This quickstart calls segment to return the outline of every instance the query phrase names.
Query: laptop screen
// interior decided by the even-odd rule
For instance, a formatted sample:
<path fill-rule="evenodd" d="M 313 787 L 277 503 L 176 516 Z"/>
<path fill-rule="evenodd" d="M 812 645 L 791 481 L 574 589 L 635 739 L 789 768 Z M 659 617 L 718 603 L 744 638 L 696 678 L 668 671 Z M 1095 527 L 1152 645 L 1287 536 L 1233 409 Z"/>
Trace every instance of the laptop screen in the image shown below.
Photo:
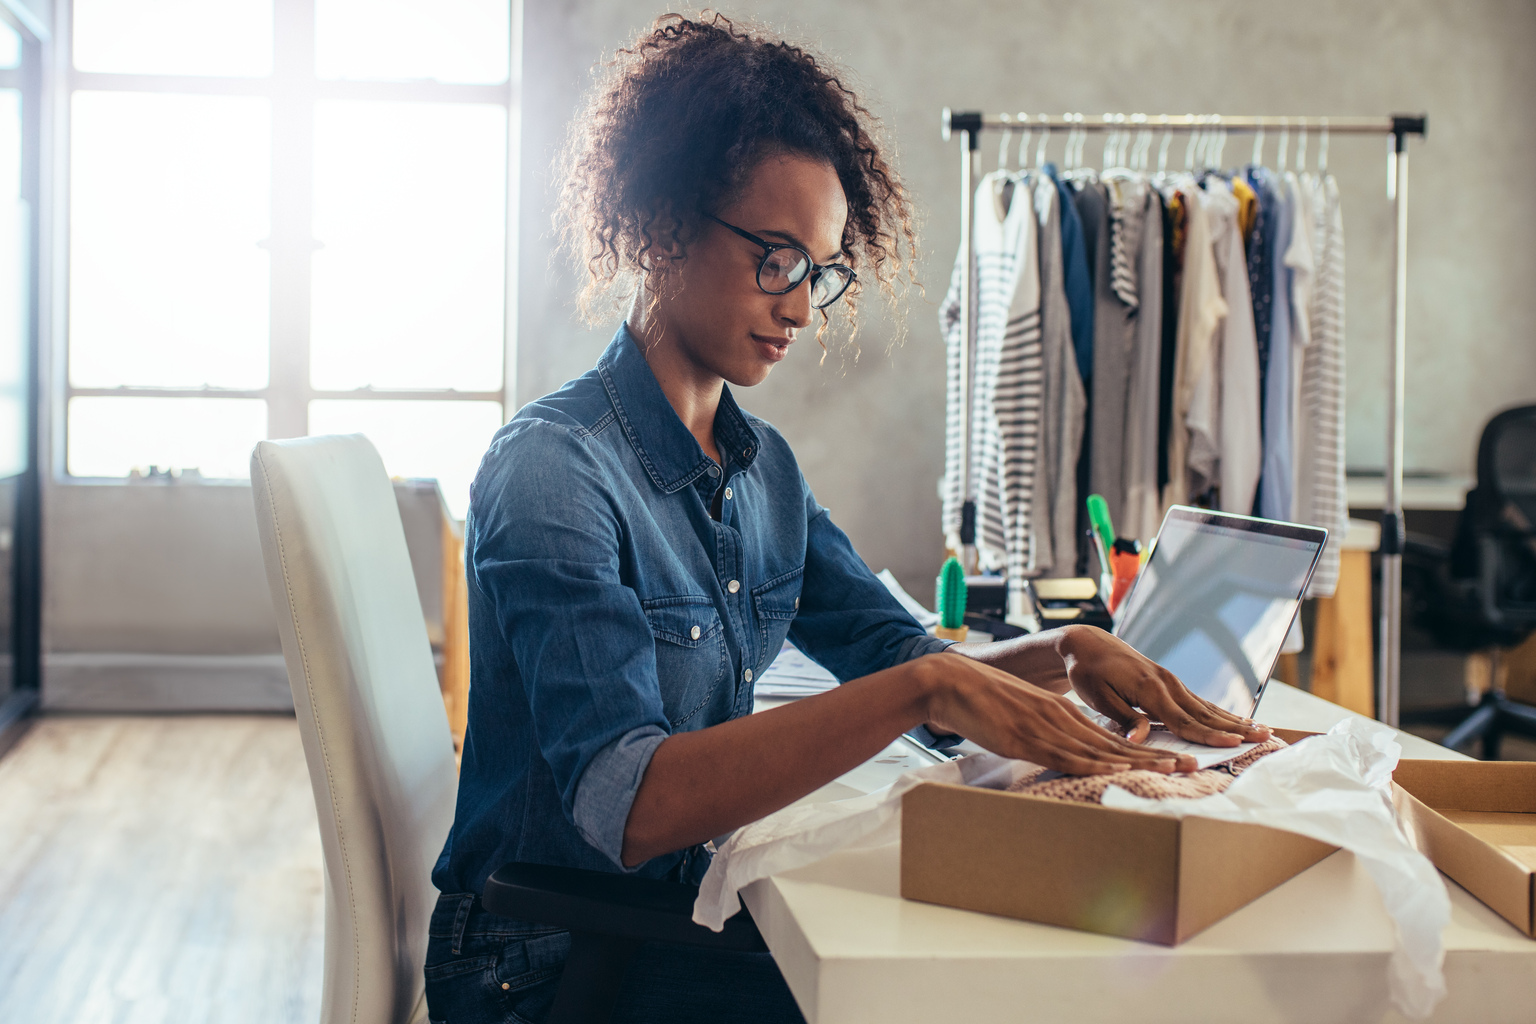
<path fill-rule="evenodd" d="M 1153 552 L 1116 617 L 1114 633 L 1144 655 L 1174 673 L 1192 691 L 1214 704 L 1241 715 L 1252 715 L 1275 664 L 1327 535 L 1325 530 L 1175 506 L 1163 521 Z"/>

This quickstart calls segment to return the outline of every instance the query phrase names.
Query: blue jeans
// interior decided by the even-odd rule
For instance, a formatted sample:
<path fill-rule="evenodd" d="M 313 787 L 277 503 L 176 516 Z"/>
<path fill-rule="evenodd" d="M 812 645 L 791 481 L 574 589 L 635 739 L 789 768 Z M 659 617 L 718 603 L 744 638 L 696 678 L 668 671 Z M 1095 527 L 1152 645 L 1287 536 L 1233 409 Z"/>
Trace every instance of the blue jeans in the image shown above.
<path fill-rule="evenodd" d="M 568 931 L 502 918 L 485 911 L 474 893 L 441 894 L 431 919 L 425 973 L 429 1017 L 433 1024 L 542 1024 L 551 1009 L 570 944 Z M 664 943 L 645 943 L 627 972 L 613 1017 L 614 1024 L 749 1024 L 804 1024 L 804 1019 L 770 954 L 705 949 Z"/>

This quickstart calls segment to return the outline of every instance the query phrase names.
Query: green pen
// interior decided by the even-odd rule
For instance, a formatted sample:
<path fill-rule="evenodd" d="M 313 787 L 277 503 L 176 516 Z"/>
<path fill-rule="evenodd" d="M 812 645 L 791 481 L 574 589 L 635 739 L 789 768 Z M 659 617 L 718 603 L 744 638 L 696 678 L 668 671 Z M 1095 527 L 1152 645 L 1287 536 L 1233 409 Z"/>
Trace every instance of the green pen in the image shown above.
<path fill-rule="evenodd" d="M 1102 495 L 1094 493 L 1087 497 L 1087 509 L 1090 521 L 1103 545 L 1102 550 L 1106 555 L 1113 547 L 1116 538 L 1106 501 Z"/>

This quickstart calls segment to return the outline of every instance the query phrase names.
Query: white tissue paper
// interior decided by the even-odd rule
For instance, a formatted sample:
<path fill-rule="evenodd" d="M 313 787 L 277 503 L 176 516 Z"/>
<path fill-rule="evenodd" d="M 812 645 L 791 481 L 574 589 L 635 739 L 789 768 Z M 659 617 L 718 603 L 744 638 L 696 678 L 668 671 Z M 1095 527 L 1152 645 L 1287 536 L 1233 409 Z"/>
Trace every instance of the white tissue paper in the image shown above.
<path fill-rule="evenodd" d="M 1258 824 L 1300 834 L 1353 852 L 1375 883 L 1394 926 L 1396 945 L 1389 962 L 1389 993 L 1396 1008 L 1411 1019 L 1425 1019 L 1445 996 L 1443 931 L 1450 919 L 1450 898 L 1434 865 L 1413 847 L 1396 821 L 1391 794 L 1391 776 L 1402 752 L 1392 729 L 1369 720 L 1353 718 L 1339 723 L 1325 735 L 1310 738 L 1257 760 L 1223 794 L 1193 799 L 1148 800 L 1111 785 L 1102 797 L 1103 806 L 1173 817 L 1191 815 L 1226 821 Z"/>
<path fill-rule="evenodd" d="M 836 801 L 793 805 L 739 829 L 720 845 L 700 886 L 692 920 L 717 932 L 740 908 L 739 891 L 751 883 L 774 874 L 809 865 L 838 850 L 873 848 L 899 839 L 901 795 L 922 782 L 940 782 L 1003 789 L 1038 765 L 988 754 L 977 755 L 904 773 L 890 786 L 862 796 Z"/>
<path fill-rule="evenodd" d="M 1175 817 L 1190 815 L 1265 825 L 1305 835 L 1354 852 L 1375 882 L 1394 924 L 1397 944 L 1389 963 L 1389 990 L 1395 1006 L 1410 1018 L 1425 1018 L 1445 995 L 1442 934 L 1450 915 L 1449 897 L 1435 867 L 1412 847 L 1396 822 L 1391 800 L 1391 776 L 1401 752 L 1391 729 L 1368 720 L 1351 718 L 1324 734 L 1266 756 L 1247 769 L 1223 794 L 1201 799 L 1155 801 L 1142 799 L 1112 785 L 1102 798 L 1105 806 Z M 919 783 L 931 781 L 1004 789 L 1039 766 L 990 754 L 980 754 L 904 774 L 887 789 L 841 801 L 794 805 L 736 831 L 718 850 L 701 885 L 692 920 L 717 932 L 740 907 L 739 891 L 758 879 L 807 865 L 839 850 L 877 847 L 899 839 L 901 796 Z"/>

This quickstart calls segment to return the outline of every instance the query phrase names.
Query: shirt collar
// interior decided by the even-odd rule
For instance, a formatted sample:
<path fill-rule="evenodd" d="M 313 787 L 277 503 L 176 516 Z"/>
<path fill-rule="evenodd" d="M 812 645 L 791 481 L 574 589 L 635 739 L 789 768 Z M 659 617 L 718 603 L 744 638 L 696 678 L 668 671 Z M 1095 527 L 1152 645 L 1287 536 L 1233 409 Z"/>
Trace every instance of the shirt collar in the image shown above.
<path fill-rule="evenodd" d="M 626 324 L 621 324 L 612 341 L 598 361 L 597 370 L 627 437 L 656 486 L 670 494 L 705 476 L 714 465 L 672 408 Z M 716 444 L 726 461 L 744 469 L 750 466 L 758 453 L 759 439 L 735 401 L 728 386 L 724 386 L 714 424 Z"/>

